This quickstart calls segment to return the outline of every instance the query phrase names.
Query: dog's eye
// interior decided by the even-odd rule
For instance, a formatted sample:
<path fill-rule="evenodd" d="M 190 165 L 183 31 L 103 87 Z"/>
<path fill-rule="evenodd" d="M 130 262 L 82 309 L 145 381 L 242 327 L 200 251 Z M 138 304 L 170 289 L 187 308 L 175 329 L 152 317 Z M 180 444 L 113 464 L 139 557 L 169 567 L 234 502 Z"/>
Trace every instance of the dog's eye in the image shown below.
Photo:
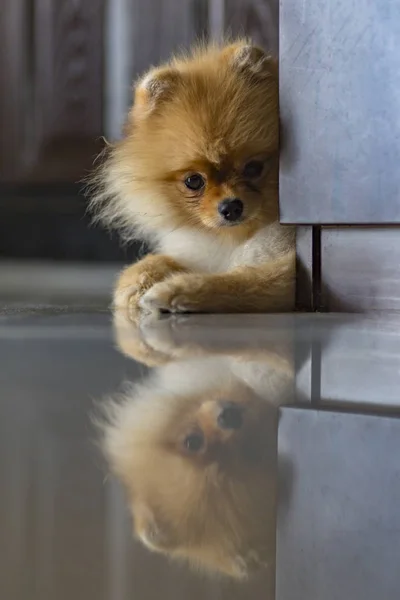
<path fill-rule="evenodd" d="M 204 444 L 204 437 L 201 432 L 197 432 L 191 434 L 186 437 L 184 441 L 184 445 L 185 449 L 192 453 L 198 452 L 203 448 Z"/>
<path fill-rule="evenodd" d="M 254 160 L 249 162 L 245 165 L 243 172 L 243 176 L 250 179 L 259 177 L 262 173 L 264 166 L 263 162 L 262 162 L 258 160 Z"/>
<path fill-rule="evenodd" d="M 204 187 L 205 183 L 204 178 L 198 173 L 194 173 L 186 178 L 184 181 L 185 186 L 189 189 L 193 191 L 199 191 Z"/>

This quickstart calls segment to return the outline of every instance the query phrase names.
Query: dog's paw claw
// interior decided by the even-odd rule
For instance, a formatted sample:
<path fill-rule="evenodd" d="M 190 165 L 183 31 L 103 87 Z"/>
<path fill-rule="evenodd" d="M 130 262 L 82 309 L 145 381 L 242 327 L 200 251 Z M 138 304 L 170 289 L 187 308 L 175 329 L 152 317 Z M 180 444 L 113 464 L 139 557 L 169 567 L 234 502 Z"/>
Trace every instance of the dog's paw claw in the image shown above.
<path fill-rule="evenodd" d="M 189 299 L 180 293 L 176 294 L 174 292 L 173 286 L 166 282 L 164 283 L 160 283 L 155 285 L 142 296 L 139 301 L 139 305 L 142 310 L 153 312 L 182 313 L 192 312 L 190 305 Z"/>

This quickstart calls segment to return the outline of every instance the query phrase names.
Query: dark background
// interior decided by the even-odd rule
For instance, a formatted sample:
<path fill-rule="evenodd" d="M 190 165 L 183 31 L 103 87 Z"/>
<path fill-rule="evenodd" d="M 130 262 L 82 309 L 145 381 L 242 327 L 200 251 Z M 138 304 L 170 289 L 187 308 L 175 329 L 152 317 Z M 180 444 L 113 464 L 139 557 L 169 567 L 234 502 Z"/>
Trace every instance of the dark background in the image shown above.
<path fill-rule="evenodd" d="M 278 0 L 2 0 L 0 22 L 0 237 L 0 257 L 11 259 L 41 259 L 61 261 L 126 261 L 135 254 L 136 247 L 121 247 L 117 234 L 111 235 L 100 228 L 91 226 L 81 181 L 91 169 L 94 158 L 102 146 L 102 136 L 116 140 L 132 95 L 132 83 L 136 76 L 153 64 L 167 58 L 174 51 L 193 42 L 198 37 L 219 37 L 225 33 L 250 35 L 265 47 L 277 54 L 278 38 Z"/>

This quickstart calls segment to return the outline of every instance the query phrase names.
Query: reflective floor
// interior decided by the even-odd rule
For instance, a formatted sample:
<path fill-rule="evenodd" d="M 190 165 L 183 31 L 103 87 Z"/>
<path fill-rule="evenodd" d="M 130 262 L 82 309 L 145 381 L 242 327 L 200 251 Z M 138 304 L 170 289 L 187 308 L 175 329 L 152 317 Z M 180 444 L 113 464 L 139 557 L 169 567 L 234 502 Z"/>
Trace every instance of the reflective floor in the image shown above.
<path fill-rule="evenodd" d="M 400 526 L 400 333 L 400 318 L 325 315 L 253 316 L 186 316 L 144 320 L 136 327 L 121 313 L 114 318 L 104 309 L 33 307 L 3 309 L 0 319 L 0 597 L 14 600 L 127 599 L 246 598 L 280 600 L 397 599 L 399 586 Z"/>

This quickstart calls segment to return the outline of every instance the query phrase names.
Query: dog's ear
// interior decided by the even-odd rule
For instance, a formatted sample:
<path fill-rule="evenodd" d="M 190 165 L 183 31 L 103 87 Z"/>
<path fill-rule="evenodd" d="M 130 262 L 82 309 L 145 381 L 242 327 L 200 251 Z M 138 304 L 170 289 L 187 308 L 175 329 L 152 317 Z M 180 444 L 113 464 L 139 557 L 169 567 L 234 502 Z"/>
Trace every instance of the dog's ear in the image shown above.
<path fill-rule="evenodd" d="M 168 100 L 173 94 L 181 80 L 181 74 L 178 70 L 171 67 L 163 67 L 156 69 L 152 69 L 136 83 L 135 89 L 134 112 L 136 116 L 144 116 L 152 112 Z"/>
<path fill-rule="evenodd" d="M 155 514 L 154 510 L 145 505 L 141 505 L 134 507 L 134 520 L 135 532 L 137 536 L 149 549 L 159 551 L 169 551 L 177 547 L 177 541 L 173 531 L 172 526 L 168 525 L 164 520 Z"/>
<path fill-rule="evenodd" d="M 234 68 L 239 70 L 246 74 L 259 79 L 278 78 L 278 64 L 276 59 L 257 46 L 243 42 L 239 42 L 231 45 L 225 49 L 224 53 Z"/>

